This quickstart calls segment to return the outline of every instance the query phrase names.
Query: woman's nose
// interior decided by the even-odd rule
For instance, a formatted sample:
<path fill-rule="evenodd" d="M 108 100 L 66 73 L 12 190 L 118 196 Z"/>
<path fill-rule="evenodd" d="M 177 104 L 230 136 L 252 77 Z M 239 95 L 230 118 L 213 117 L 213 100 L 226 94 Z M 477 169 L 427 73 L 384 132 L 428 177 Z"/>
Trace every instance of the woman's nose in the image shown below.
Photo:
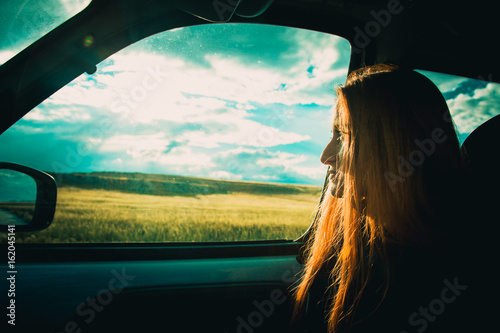
<path fill-rule="evenodd" d="M 320 158 L 321 163 L 331 166 L 335 166 L 335 164 L 338 152 L 338 147 L 337 143 L 335 139 L 332 139 L 327 145 L 324 149 Z"/>

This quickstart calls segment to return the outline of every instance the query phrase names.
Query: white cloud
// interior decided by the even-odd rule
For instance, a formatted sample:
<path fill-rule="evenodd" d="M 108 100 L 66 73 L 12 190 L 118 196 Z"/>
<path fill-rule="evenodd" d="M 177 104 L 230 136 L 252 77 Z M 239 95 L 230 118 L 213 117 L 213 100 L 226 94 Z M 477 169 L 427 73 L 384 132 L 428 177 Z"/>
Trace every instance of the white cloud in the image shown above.
<path fill-rule="evenodd" d="M 236 59 L 229 59 L 218 56 L 206 56 L 207 60 L 213 68 L 213 73 L 206 71 L 197 75 L 198 79 L 194 90 L 198 89 L 198 93 L 213 96 L 242 103 L 254 102 L 262 104 L 279 103 L 286 105 L 305 104 L 333 105 L 333 81 L 346 74 L 346 69 L 334 70 L 323 70 L 324 63 L 315 63 L 309 64 L 305 60 L 297 63 L 294 67 L 284 70 L 272 69 L 264 67 L 249 67 L 241 63 Z M 319 66 L 316 70 L 318 74 L 310 78 L 306 69 L 310 66 Z M 321 86 L 332 82 L 331 90 L 322 90 Z M 329 61 L 330 65 L 334 62 Z M 210 87 L 208 91 L 206 87 Z"/>
<path fill-rule="evenodd" d="M 321 180 L 325 177 L 326 167 L 314 162 L 312 166 L 307 164 L 308 160 L 307 156 L 278 151 L 279 152 L 272 152 L 264 148 L 254 149 L 239 147 L 226 151 L 217 153 L 213 158 L 214 164 L 224 167 L 226 172 L 231 175 L 231 179 L 236 179 L 235 176 L 240 176 L 249 180 L 263 180 L 286 181 L 292 177 L 298 179 Z"/>
<path fill-rule="evenodd" d="M 91 1 L 92 0 L 59 0 L 60 4 L 62 5 L 66 12 L 68 17 L 72 16 L 83 10 Z"/>
<path fill-rule="evenodd" d="M 500 84 L 489 83 L 486 87 L 475 90 L 472 96 L 465 94 L 459 94 L 454 98 L 447 101 L 449 107 L 454 121 L 457 126 L 460 133 L 470 133 L 480 125 L 494 116 L 500 113 L 498 106 L 500 99 Z"/>
<path fill-rule="evenodd" d="M 279 152 L 272 154 L 273 158 L 271 159 L 267 159 L 257 160 L 256 164 L 263 167 L 270 166 L 282 166 L 289 167 L 307 160 L 307 157 L 303 155 L 297 155 L 285 152 Z"/>
<path fill-rule="evenodd" d="M 52 108 L 41 108 L 37 107 L 26 115 L 22 120 L 30 120 L 40 122 L 47 122 L 62 121 L 70 123 L 74 123 L 91 119 L 91 115 L 85 111 L 86 109 L 76 106 L 76 107 L 69 105 L 61 105 L 63 106 Z"/>
<path fill-rule="evenodd" d="M 96 108 L 87 112 L 95 112 L 106 109 L 141 123 L 150 123 L 160 120 L 184 122 L 194 118 L 214 117 L 213 110 L 225 110 L 231 113 L 235 112 L 227 107 L 228 103 L 244 105 L 246 110 L 254 109 L 249 103 L 257 103 L 264 105 L 271 103 L 280 103 L 285 105 L 310 104 L 329 105 L 333 104 L 333 87 L 322 91 L 321 86 L 345 74 L 345 69 L 333 70 L 328 69 L 338 57 L 334 50 L 314 49 L 313 56 L 307 61 L 318 70 L 314 77 L 308 77 L 307 63 L 301 64 L 282 72 L 267 67 L 255 68 L 242 64 L 236 59 L 225 58 L 219 55 L 207 55 L 206 59 L 210 66 L 204 67 L 186 63 L 184 60 L 163 55 L 132 51 L 115 55 L 98 66 L 98 72 L 92 76 L 83 75 L 53 95 L 45 104 L 50 105 L 62 105 L 75 104 Z M 230 119 L 222 119 L 224 111 L 217 116 L 225 121 Z"/>
<path fill-rule="evenodd" d="M 156 169 L 164 167 L 171 171 L 175 170 L 184 174 L 195 173 L 201 170 L 215 167 L 209 155 L 195 152 L 189 147 L 185 146 L 180 146 L 169 149 L 168 148 L 172 143 L 163 132 L 147 135 L 115 135 L 103 141 L 99 148 L 100 153 L 121 153 L 121 158 L 115 159 L 114 164 L 120 164 L 127 163 L 142 169 L 147 165 L 151 166 L 154 165 Z"/>
<path fill-rule="evenodd" d="M 148 135 L 115 135 L 103 141 L 100 147 L 100 152 L 117 152 L 126 151 L 127 153 L 135 158 L 140 158 L 146 153 L 155 152 L 159 153 L 165 150 L 170 141 L 165 138 L 165 133 L 159 131 L 159 133 Z"/>
<path fill-rule="evenodd" d="M 1 51 L 0 52 L 0 64 L 4 64 L 5 63 L 13 57 L 16 53 L 15 51 L 7 50 L 3 50 Z"/>
<path fill-rule="evenodd" d="M 316 159 L 309 163 L 310 156 L 298 153 L 270 152 L 266 148 L 313 140 L 302 132 L 302 126 L 310 126 L 312 115 L 297 104 L 313 104 L 328 106 L 333 105 L 333 82 L 346 74 L 346 68 L 335 70 L 339 55 L 332 44 L 296 37 L 299 42 L 299 52 L 284 54 L 288 69 L 280 63 L 271 68 L 267 61 L 246 63 L 239 56 L 209 53 L 197 64 L 189 58 L 181 59 L 175 56 L 150 53 L 133 48 L 114 55 L 100 64 L 95 75 L 83 75 L 56 93 L 26 117 L 28 121 L 61 121 L 61 127 L 82 122 L 82 129 L 64 135 L 68 140 L 87 143 L 91 149 L 95 169 L 114 170 L 135 170 L 207 176 L 218 178 L 287 181 L 295 177 L 302 179 L 322 179 L 325 170 Z M 247 173 L 235 172 L 229 166 L 244 162 L 249 155 L 258 158 L 244 167 Z M 102 119 L 112 122 L 111 126 L 94 129 Z M 293 122 L 301 122 L 296 134 L 291 128 Z M 239 146 L 241 150 L 220 150 Z M 280 119 L 272 122 L 273 116 Z"/>
<path fill-rule="evenodd" d="M 236 117 L 232 118 L 227 116 L 222 118 L 227 119 L 227 123 L 231 124 L 235 126 L 232 130 L 223 132 L 215 132 L 207 133 L 201 130 L 197 131 L 189 131 L 179 135 L 176 139 L 182 141 L 188 141 L 190 146 L 194 146 L 208 148 L 213 148 L 217 147 L 221 144 L 231 144 L 243 146 L 258 147 L 269 147 L 295 143 L 311 139 L 308 135 L 304 135 L 288 132 L 284 132 L 272 127 L 266 126 L 251 120 Z"/>
<path fill-rule="evenodd" d="M 232 174 L 232 173 L 222 170 L 212 171 L 208 176 L 209 178 L 222 179 L 241 180 L 243 179 L 243 176 L 241 175 Z"/>

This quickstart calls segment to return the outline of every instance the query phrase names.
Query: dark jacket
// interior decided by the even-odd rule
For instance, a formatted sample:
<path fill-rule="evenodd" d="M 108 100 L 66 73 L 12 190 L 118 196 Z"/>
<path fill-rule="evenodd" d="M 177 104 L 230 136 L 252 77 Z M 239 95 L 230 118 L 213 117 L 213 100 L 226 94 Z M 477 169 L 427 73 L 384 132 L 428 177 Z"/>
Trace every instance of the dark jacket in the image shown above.
<path fill-rule="evenodd" d="M 385 267 L 376 262 L 372 268 L 370 281 L 355 312 L 354 323 L 351 327 L 343 327 L 344 332 L 422 333 L 439 332 L 478 332 L 491 327 L 487 320 L 491 319 L 484 311 L 488 298 L 483 297 L 487 291 L 478 276 L 478 268 L 471 264 L 475 258 L 469 257 L 472 253 L 468 250 L 461 251 L 456 245 L 444 244 L 440 247 L 424 248 L 405 248 L 395 247 L 391 249 L 393 258 L 396 258 L 391 271 L 390 287 L 384 300 L 378 308 L 385 286 Z M 305 312 L 298 325 L 297 331 L 313 333 L 327 332 L 326 318 L 330 305 L 327 288 L 330 284 L 329 277 L 330 264 L 320 271 L 309 292 Z M 461 244 L 461 249 L 467 249 L 467 244 Z"/>

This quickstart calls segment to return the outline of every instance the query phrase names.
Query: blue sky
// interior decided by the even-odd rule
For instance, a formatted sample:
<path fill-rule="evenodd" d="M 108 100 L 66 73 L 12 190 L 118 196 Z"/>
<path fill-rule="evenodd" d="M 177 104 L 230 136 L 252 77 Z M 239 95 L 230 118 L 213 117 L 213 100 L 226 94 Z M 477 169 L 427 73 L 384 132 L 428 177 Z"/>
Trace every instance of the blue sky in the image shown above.
<path fill-rule="evenodd" d="M 21 202 L 36 202 L 36 189 L 37 187 L 35 181 L 31 177 L 19 172 L 10 170 L 5 170 L 0 170 L 0 187 L 2 190 L 0 193 L 0 201 Z"/>
<path fill-rule="evenodd" d="M 287 183 L 321 184 L 326 168 L 319 163 L 319 155 L 330 136 L 330 109 L 334 101 L 334 88 L 346 78 L 350 45 L 340 38 L 309 31 L 272 26 L 240 25 L 209 25 L 175 30 L 148 38 L 102 62 L 94 75 L 82 75 L 36 108 L 0 137 L 0 142 L 11 144 L 1 146 L 0 152 L 4 159 L 21 163 L 43 170 L 64 172 L 121 171 L 192 175 L 203 177 Z"/>
<path fill-rule="evenodd" d="M 84 74 L 60 90 L 0 136 L 0 160 L 18 163 L 46 171 L 64 172 L 120 171 L 185 175 L 225 179 L 321 185 L 327 168 L 319 163 L 319 155 L 329 139 L 331 124 L 331 107 L 335 101 L 334 88 L 345 80 L 351 46 L 341 38 L 310 31 L 271 26 L 225 24 L 201 26 L 173 30 L 146 39 L 116 54 L 99 64 L 97 72 L 92 75 Z M 463 139 L 474 128 L 496 113 L 500 89 L 495 84 L 425 72 L 440 88 L 447 100 Z M 0 56 L 15 52 L 4 43 Z"/>

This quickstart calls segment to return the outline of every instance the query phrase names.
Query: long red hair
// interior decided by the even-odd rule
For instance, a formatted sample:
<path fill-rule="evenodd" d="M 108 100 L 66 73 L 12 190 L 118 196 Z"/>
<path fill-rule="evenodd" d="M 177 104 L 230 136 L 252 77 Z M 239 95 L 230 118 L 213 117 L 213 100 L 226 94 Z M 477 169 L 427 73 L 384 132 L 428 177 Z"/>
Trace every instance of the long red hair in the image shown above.
<path fill-rule="evenodd" d="M 386 268 L 386 289 L 380 300 L 384 298 L 389 287 L 391 258 L 387 248 L 392 244 L 426 246 L 440 241 L 445 233 L 448 214 L 451 209 L 453 187 L 464 171 L 459 143 L 446 102 L 436 86 L 424 76 L 414 71 L 401 69 L 392 65 L 375 65 L 357 70 L 349 75 L 345 84 L 337 89 L 337 99 L 335 107 L 336 126 L 344 133 L 344 149 L 337 175 L 342 185 L 337 187 L 337 194 L 328 189 L 320 206 L 317 219 L 311 231 L 312 235 L 306 245 L 306 264 L 301 280 L 295 290 L 295 317 L 299 318 L 306 303 L 307 294 L 318 272 L 325 266 L 329 268 L 332 295 L 327 322 L 329 332 L 336 332 L 351 326 L 356 307 L 370 278 L 370 268 L 375 260 L 382 262 Z M 449 202 L 439 198 L 448 198 Z"/>

